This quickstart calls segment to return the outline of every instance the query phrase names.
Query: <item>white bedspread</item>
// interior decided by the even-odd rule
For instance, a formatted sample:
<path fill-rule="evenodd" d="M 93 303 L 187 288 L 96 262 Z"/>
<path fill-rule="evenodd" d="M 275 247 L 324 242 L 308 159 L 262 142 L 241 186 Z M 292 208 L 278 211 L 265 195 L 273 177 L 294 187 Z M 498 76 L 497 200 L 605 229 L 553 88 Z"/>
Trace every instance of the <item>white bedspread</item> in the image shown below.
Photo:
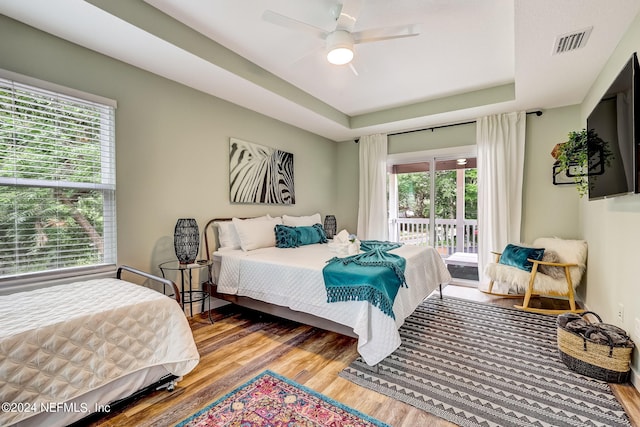
<path fill-rule="evenodd" d="M 237 250 L 215 252 L 215 256 L 222 257 L 217 292 L 249 297 L 315 315 L 351 327 L 358 337 L 358 350 L 367 364 L 374 365 L 393 352 L 401 344 L 398 329 L 424 298 L 441 284 L 449 282 L 451 277 L 441 257 L 434 248 L 406 245 L 391 251 L 407 259 L 405 275 L 408 288 L 400 287 L 393 306 L 395 320 L 367 302 L 360 301 L 334 302 L 328 303 L 322 272 L 327 260 L 335 256 L 325 244 L 314 244 L 297 248 L 285 249 L 272 247 L 245 252 Z"/>
<path fill-rule="evenodd" d="M 161 364 L 174 375 L 181 376 L 191 371 L 199 363 L 199 356 L 188 322 L 176 301 L 160 293 L 139 285 L 115 279 L 97 279 L 8 295 L 0 297 L 0 401 L 29 405 L 21 411 L 0 412 L 0 425 L 9 425 L 33 415 L 49 404 L 60 404 L 132 372 Z"/>

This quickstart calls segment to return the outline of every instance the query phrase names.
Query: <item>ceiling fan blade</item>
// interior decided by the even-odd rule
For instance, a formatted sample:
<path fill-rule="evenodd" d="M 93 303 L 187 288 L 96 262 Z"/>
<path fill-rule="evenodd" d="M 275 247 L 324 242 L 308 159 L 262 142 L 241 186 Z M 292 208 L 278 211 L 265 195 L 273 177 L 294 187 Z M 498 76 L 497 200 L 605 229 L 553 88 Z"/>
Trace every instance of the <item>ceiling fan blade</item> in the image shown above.
<path fill-rule="evenodd" d="M 348 63 L 349 67 L 355 76 L 358 77 L 359 75 L 358 71 L 357 70 L 353 64 L 353 62 Z"/>
<path fill-rule="evenodd" d="M 301 63 L 309 61 L 311 59 L 315 64 L 322 65 L 326 64 L 326 58 L 324 53 L 326 48 L 323 46 L 317 48 L 311 49 L 296 58 L 290 62 L 290 66 L 293 67 L 299 66 Z"/>
<path fill-rule="evenodd" d="M 345 30 L 350 32 L 353 31 L 356 21 L 364 4 L 364 0 L 344 0 L 343 4 L 338 6 L 339 8 L 339 12 L 336 19 L 337 23 L 336 28 L 338 30 Z"/>
<path fill-rule="evenodd" d="M 420 33 L 419 25 L 415 24 L 367 30 L 352 33 L 353 39 L 355 44 L 380 41 L 385 40 L 418 36 Z"/>
<path fill-rule="evenodd" d="M 269 10 L 264 10 L 262 17 L 263 20 L 282 27 L 294 30 L 303 31 L 314 35 L 324 40 L 328 34 L 326 31 L 309 24 L 280 14 Z"/>

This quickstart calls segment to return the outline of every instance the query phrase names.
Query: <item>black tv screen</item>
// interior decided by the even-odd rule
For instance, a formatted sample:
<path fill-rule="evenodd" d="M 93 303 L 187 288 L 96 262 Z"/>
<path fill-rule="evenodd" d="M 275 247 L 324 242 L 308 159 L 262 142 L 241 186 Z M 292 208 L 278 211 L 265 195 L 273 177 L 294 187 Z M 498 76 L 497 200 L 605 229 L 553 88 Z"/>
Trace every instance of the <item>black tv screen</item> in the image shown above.
<path fill-rule="evenodd" d="M 589 160 L 588 167 L 588 193 L 591 200 L 638 192 L 640 188 L 638 184 L 638 155 L 640 155 L 640 110 L 639 106 L 640 98 L 640 71 L 636 52 L 634 53 L 608 89 L 587 119 L 587 129 L 599 138 L 589 138 L 588 143 Z"/>

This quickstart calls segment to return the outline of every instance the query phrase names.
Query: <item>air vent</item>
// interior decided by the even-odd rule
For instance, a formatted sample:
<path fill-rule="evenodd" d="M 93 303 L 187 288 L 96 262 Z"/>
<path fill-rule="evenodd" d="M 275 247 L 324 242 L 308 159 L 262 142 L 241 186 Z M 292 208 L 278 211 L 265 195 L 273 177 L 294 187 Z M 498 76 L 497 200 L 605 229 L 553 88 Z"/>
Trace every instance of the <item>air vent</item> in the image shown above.
<path fill-rule="evenodd" d="M 553 54 L 560 54 L 569 52 L 584 47 L 592 31 L 593 27 L 589 27 L 578 31 L 563 35 L 557 36 L 554 43 L 554 47 Z"/>

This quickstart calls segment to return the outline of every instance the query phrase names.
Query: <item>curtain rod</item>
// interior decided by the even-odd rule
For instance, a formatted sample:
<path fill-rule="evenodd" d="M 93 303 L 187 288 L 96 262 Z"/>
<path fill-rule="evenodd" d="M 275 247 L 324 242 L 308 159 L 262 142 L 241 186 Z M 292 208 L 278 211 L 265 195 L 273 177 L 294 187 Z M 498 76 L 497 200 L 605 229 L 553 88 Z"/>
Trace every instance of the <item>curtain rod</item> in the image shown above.
<path fill-rule="evenodd" d="M 393 136 L 411 133 L 431 130 L 432 132 L 437 129 L 457 126 L 471 124 L 476 123 L 476 121 L 465 121 L 467 122 L 462 122 L 449 124 L 430 127 L 405 131 L 393 133 L 388 134 L 388 136 Z M 536 110 L 538 111 L 526 112 L 527 115 L 531 114 L 535 114 L 536 116 L 540 116 L 544 113 L 540 110 Z M 358 138 L 353 141 L 358 144 L 360 138 Z"/>

